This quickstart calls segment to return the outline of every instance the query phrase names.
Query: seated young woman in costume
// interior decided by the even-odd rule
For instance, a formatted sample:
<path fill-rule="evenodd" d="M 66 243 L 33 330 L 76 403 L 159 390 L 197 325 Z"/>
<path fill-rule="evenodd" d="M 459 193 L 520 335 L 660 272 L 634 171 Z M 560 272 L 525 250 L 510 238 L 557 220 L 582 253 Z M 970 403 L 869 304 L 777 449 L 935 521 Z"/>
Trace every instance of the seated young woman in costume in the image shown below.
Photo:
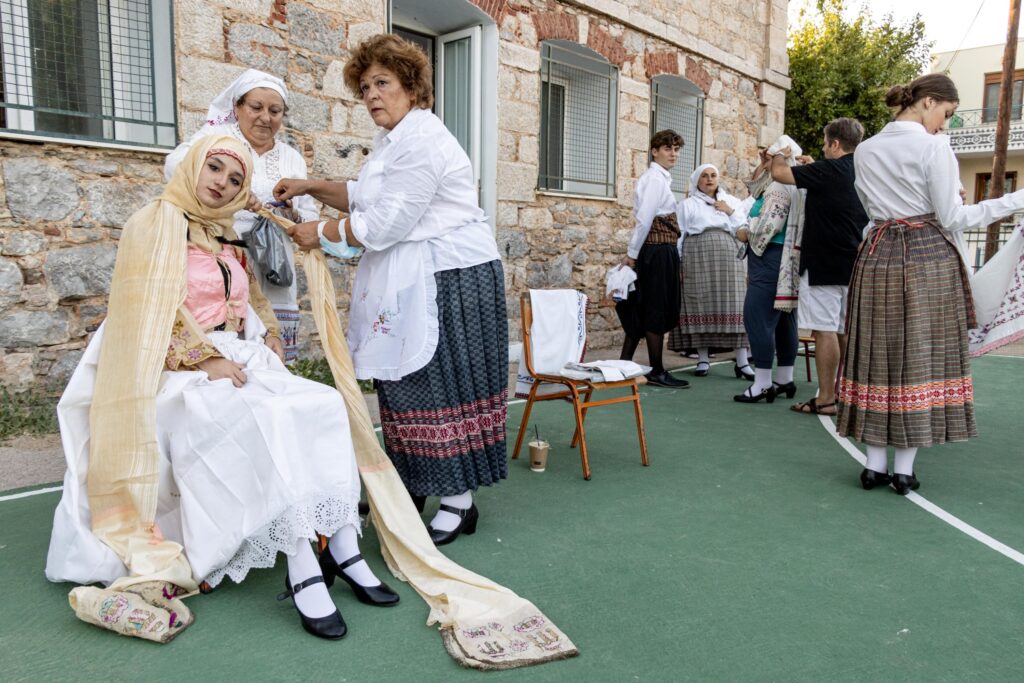
<path fill-rule="evenodd" d="M 214 587 L 226 576 L 239 583 L 252 568 L 273 566 L 279 551 L 287 556 L 286 597 L 292 596 L 305 630 L 324 638 L 341 638 L 347 629 L 327 590 L 337 576 L 349 583 L 361 601 L 377 605 L 395 605 L 399 596 L 379 581 L 359 555 L 357 533 L 360 484 L 345 405 L 335 389 L 291 375 L 262 338 L 277 327 L 272 310 L 245 266 L 245 256 L 232 226 L 233 214 L 247 203 L 253 162 L 242 144 L 230 136 L 208 137 L 194 144 L 160 197 L 128 219 L 120 242 L 106 321 L 90 343 L 58 406 L 68 468 L 62 500 L 56 512 L 46 571 L 49 580 L 112 584 L 109 589 L 76 588 L 69 597 L 80 619 L 121 633 L 165 642 L 191 622 L 191 615 L 176 596 L 194 591 L 200 580 Z M 319 533 L 331 539 L 318 561 L 309 543 Z"/>

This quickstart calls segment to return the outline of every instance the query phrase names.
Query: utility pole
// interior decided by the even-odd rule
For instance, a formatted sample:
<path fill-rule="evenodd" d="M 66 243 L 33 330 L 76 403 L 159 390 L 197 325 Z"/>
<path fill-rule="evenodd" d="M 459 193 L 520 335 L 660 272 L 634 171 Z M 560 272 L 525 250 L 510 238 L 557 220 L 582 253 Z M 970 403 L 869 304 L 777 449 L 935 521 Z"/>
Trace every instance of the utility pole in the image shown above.
<path fill-rule="evenodd" d="M 1013 87 L 1018 37 L 1018 30 L 1021 8 L 1021 0 L 1011 0 L 1006 43 L 1004 50 L 995 142 L 994 157 L 988 198 L 997 198 L 1003 196 L 1005 185 L 1006 157 L 1011 116 Z M 985 256 L 986 262 L 994 256 L 998 248 L 1001 222 L 997 222 L 988 226 L 986 235 Z"/>

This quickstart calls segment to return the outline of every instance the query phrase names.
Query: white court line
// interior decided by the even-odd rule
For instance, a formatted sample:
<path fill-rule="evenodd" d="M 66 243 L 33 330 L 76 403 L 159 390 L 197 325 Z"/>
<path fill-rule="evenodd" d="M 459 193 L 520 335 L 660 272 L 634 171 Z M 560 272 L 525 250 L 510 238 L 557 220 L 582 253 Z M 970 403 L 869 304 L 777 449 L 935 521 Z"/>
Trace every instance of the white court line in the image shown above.
<path fill-rule="evenodd" d="M 63 486 L 56 486 L 58 487 L 53 487 L 24 492 L 5 496 L 0 496 L 0 502 L 17 499 L 54 492 L 63 490 Z"/>
<path fill-rule="evenodd" d="M 1024 565 L 1024 554 L 1000 542 L 948 512 L 915 492 L 909 492 L 905 498 L 944 522 L 1019 564 Z M 866 456 L 859 451 L 846 437 L 839 436 L 834 425 L 829 417 L 818 415 L 819 420 L 829 434 L 863 467 L 866 463 Z"/>
<path fill-rule="evenodd" d="M 0 496 L 0 502 L 17 499 L 54 492 L 63 491 L 63 486 L 45 488 L 6 496 Z M 525 403 L 526 399 L 514 399 L 507 402 L 508 405 L 515 405 Z M 711 365 L 716 365 L 733 361 L 720 361 Z M 373 431 L 380 433 L 382 428 L 378 426 Z M 684 366 L 683 368 L 678 368 L 669 372 L 672 372 L 692 366 Z"/>

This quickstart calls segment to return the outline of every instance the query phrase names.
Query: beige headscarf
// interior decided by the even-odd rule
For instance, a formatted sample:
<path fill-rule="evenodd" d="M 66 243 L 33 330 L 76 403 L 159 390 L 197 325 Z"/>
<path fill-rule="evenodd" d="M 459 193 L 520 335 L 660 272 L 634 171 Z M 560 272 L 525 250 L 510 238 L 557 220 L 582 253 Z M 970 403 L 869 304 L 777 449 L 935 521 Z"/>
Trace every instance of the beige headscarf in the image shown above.
<path fill-rule="evenodd" d="M 106 590 L 89 587 L 75 588 L 68 598 L 81 619 L 123 633 L 165 641 L 192 621 L 178 595 L 195 591 L 197 587 L 181 545 L 165 539 L 155 523 L 158 497 L 159 451 L 156 435 L 155 398 L 168 349 L 171 329 L 186 297 L 186 239 L 216 254 L 221 249 L 216 237 L 234 238 L 233 215 L 247 204 L 253 162 L 242 144 L 230 136 L 205 137 L 191 149 L 160 197 L 134 214 L 124 226 L 115 265 L 90 414 L 90 451 L 87 484 L 93 533 L 121 558 L 129 572 Z M 244 182 L 236 197 L 224 207 L 213 209 L 203 205 L 196 195 L 196 183 L 209 154 L 217 152 L 236 157 L 246 169 Z M 150 635 L 130 632 L 142 618 Z M 143 594 L 163 596 L 159 605 L 140 598 Z"/>

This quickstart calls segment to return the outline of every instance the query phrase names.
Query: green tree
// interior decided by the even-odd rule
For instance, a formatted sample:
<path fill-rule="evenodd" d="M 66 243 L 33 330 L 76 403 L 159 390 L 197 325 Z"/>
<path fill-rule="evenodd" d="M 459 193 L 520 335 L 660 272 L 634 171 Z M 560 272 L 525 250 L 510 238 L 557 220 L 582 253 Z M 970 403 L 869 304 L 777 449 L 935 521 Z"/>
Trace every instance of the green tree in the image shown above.
<path fill-rule="evenodd" d="M 817 13 L 802 10 L 796 26 L 790 30 L 788 53 L 792 88 L 786 96 L 785 129 L 805 150 L 816 150 L 822 145 L 822 129 L 829 121 L 839 117 L 855 117 L 865 126 L 866 136 L 873 135 L 892 119 L 884 101 L 885 92 L 893 85 L 908 82 L 923 72 L 928 63 L 931 44 L 925 40 L 925 25 L 919 14 L 902 24 L 895 23 L 891 12 L 875 22 L 863 9 L 855 15 L 848 11 L 846 0 L 816 0 Z"/>

